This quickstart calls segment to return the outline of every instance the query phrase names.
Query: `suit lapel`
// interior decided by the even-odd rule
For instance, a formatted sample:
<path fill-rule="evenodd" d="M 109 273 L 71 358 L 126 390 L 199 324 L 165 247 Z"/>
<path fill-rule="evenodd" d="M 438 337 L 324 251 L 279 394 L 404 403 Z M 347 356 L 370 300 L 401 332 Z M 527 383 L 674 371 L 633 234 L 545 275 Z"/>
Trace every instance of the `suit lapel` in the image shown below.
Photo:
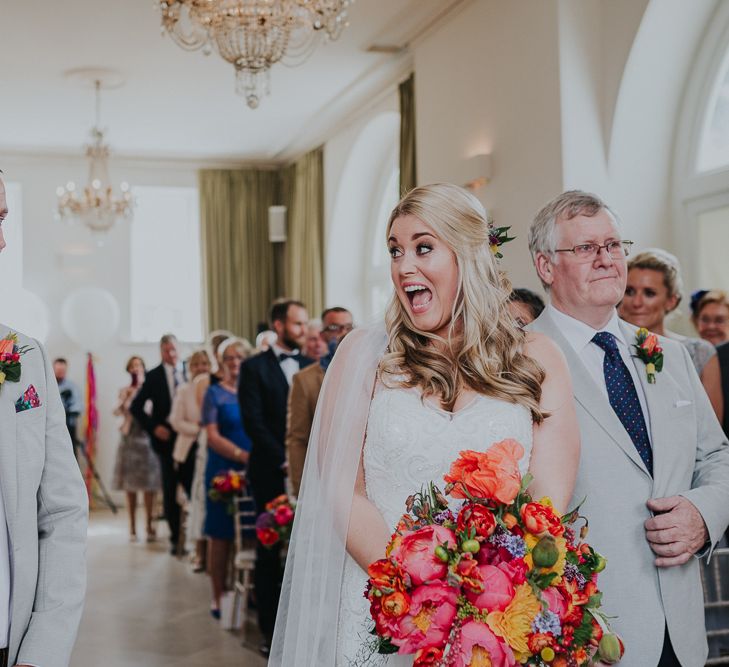
<path fill-rule="evenodd" d="M 275 378 L 275 381 L 282 386 L 287 393 L 289 387 L 288 382 L 275 353 L 270 347 L 265 354 L 268 355 L 268 361 L 271 371 L 272 378 Z"/>
<path fill-rule="evenodd" d="M 0 488 L 5 509 L 6 519 L 11 545 L 15 544 L 15 528 L 18 499 L 17 448 L 18 444 L 17 437 L 15 402 L 21 396 L 24 387 L 23 382 L 25 375 L 21 369 L 21 377 L 18 383 L 5 382 L 0 387 L 0 424 L 11 426 L 0 429 Z M 5 337 L 10 330 L 0 325 L 0 338 Z"/>
<path fill-rule="evenodd" d="M 615 413 L 603 391 L 593 380 L 590 373 L 567 340 L 561 333 L 546 311 L 538 320 L 539 324 L 535 329 L 541 330 L 556 342 L 562 350 L 566 358 L 573 382 L 573 391 L 575 399 L 625 454 L 650 478 L 650 475 L 626 430 Z M 588 434 L 583 434 L 584 439 Z"/>

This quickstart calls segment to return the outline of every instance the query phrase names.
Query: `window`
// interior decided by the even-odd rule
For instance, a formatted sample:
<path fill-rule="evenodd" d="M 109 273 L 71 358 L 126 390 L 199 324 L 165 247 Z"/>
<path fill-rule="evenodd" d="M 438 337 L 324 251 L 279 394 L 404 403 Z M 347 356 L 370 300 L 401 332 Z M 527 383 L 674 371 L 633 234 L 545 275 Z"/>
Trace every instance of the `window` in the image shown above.
<path fill-rule="evenodd" d="M 130 324 L 132 340 L 139 342 L 156 342 L 164 333 L 174 333 L 180 340 L 195 342 L 203 339 L 201 257 L 198 193 L 196 188 L 174 187 L 134 187 L 133 194 L 136 204 L 131 229 L 131 275 Z"/>
<path fill-rule="evenodd" d="M 700 172 L 713 170 L 719 168 L 729 166 L 729 51 L 727 51 L 712 89 L 703 126 L 698 153 L 697 168 Z"/>
<path fill-rule="evenodd" d="M 22 189 L 20 183 L 5 182 L 7 204 L 9 213 L 3 227 L 3 233 L 7 246 L 3 251 L 0 263 L 0 282 L 3 286 L 3 292 L 6 298 L 12 294 L 17 294 L 18 290 L 22 288 L 23 280 L 23 234 Z"/>
<path fill-rule="evenodd" d="M 726 261 L 726 249 L 729 245 L 729 206 L 721 207 L 699 213 L 696 218 L 696 222 L 698 230 L 698 256 L 702 258 L 698 265 L 698 284 L 708 288 L 718 286 L 725 289 L 729 286 L 729 266 Z"/>

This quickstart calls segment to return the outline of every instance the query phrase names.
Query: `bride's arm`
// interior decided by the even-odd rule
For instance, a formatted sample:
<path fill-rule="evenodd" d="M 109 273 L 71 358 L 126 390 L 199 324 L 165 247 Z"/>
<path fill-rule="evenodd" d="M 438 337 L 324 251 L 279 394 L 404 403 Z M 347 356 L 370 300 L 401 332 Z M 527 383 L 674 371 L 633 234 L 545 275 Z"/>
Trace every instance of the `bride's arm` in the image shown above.
<path fill-rule="evenodd" d="M 566 511 L 573 492 L 580 459 L 580 434 L 574 404 L 571 377 L 563 353 L 551 340 L 542 334 L 532 332 L 528 334 L 525 352 L 542 366 L 546 374 L 542 386 L 541 409 L 551 415 L 539 425 L 534 426 L 533 445 L 529 469 L 535 480 L 530 487 L 531 496 L 537 499 L 547 495 L 551 498 L 556 509 L 561 512 Z"/>
<path fill-rule="evenodd" d="M 366 571 L 369 564 L 384 557 L 386 548 L 391 536 L 391 532 L 388 528 L 382 515 L 369 499 L 366 492 L 362 459 L 360 458 L 352 503 L 347 539 L 347 550 L 354 560 Z"/>

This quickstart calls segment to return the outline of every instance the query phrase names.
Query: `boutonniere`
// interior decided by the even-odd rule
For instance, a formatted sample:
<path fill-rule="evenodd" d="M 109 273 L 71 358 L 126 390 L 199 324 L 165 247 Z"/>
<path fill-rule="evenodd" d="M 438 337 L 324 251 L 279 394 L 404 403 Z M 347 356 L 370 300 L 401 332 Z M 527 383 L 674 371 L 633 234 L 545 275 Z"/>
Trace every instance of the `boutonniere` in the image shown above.
<path fill-rule="evenodd" d="M 19 346 L 17 334 L 11 332 L 4 338 L 0 340 L 0 389 L 5 381 L 18 382 L 21 375 L 21 366 L 20 357 L 31 349 L 29 346 Z"/>
<path fill-rule="evenodd" d="M 636 342 L 634 345 L 638 356 L 646 365 L 647 380 L 650 385 L 656 383 L 656 373 L 661 371 L 663 366 L 663 350 L 659 344 L 659 340 L 657 336 L 644 328 L 640 328 L 636 333 Z"/>

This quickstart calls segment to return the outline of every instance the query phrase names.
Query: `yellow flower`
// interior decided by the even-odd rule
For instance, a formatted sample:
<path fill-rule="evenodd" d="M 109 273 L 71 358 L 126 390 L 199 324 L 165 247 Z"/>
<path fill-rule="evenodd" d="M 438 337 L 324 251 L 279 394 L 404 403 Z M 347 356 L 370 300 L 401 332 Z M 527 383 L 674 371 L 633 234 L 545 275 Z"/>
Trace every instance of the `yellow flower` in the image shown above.
<path fill-rule="evenodd" d="M 3 384 L 6 378 L 6 374 L 4 372 L 0 371 L 0 385 Z"/>
<path fill-rule="evenodd" d="M 527 582 L 516 587 L 515 596 L 503 612 L 496 611 L 489 613 L 486 620 L 488 625 L 493 632 L 502 638 L 518 653 L 528 653 L 527 637 L 531 631 L 532 622 L 543 608 Z"/>
<path fill-rule="evenodd" d="M 554 537 L 555 543 L 558 549 L 559 555 L 555 564 L 549 568 L 540 568 L 539 572 L 543 574 L 553 572 L 557 573 L 557 577 L 552 582 L 554 585 L 560 583 L 564 570 L 566 562 L 566 541 L 564 537 Z M 534 565 L 531 553 L 532 550 L 540 538 L 529 533 L 524 534 L 525 541 L 528 548 L 528 552 L 524 559 L 530 570 L 534 568 Z"/>

